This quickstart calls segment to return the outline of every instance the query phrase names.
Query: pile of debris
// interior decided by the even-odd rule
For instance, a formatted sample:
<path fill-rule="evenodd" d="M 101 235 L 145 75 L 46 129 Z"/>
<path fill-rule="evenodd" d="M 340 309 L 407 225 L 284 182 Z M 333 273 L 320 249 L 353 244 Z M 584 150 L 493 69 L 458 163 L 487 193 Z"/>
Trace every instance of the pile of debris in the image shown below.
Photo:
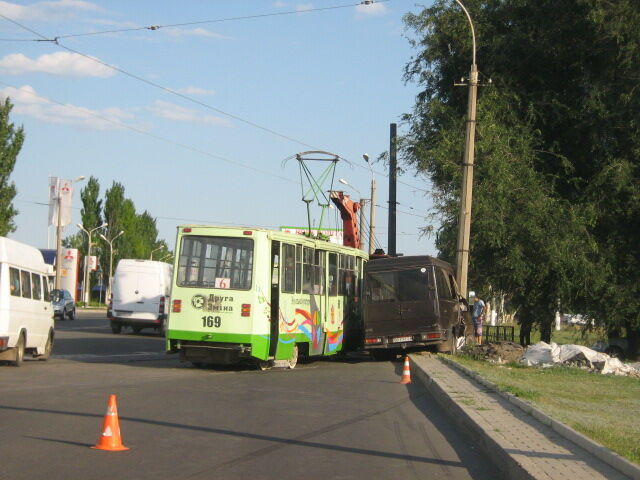
<path fill-rule="evenodd" d="M 473 345 L 467 350 L 464 351 L 474 358 L 488 361 L 492 363 L 504 364 L 511 362 L 519 362 L 524 353 L 524 348 L 518 344 L 512 342 L 502 341 L 503 342 L 487 343 L 479 345 Z"/>
<path fill-rule="evenodd" d="M 580 345 L 559 345 L 555 343 L 548 344 L 544 342 L 538 342 L 537 344 L 529 346 L 520 362 L 527 366 L 537 366 L 548 367 L 556 365 L 572 366 L 603 374 L 609 374 L 631 376 L 640 378 L 640 370 L 633 365 L 622 363 L 619 359 Z"/>

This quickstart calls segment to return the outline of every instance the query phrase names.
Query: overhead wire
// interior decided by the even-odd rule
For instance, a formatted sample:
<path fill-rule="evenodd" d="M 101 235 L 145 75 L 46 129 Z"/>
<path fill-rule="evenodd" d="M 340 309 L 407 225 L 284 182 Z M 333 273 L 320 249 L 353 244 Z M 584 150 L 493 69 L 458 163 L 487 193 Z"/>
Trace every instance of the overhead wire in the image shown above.
<path fill-rule="evenodd" d="M 266 175 L 292 183 L 298 184 L 298 182 L 290 178 L 278 175 L 268 171 L 260 169 L 251 165 L 241 162 L 188 145 L 147 131 L 104 116 L 87 109 L 64 103 L 51 98 L 47 98 L 29 90 L 20 90 L 22 92 L 44 100 L 67 108 L 71 108 L 82 112 L 93 117 L 131 131 L 168 143 L 186 150 L 206 156 L 248 169 Z M 0 84 L 19 90 L 17 87 L 6 83 L 0 80 Z"/>
<path fill-rule="evenodd" d="M 291 142 L 310 148 L 318 150 L 318 148 L 308 143 L 259 124 L 218 108 L 207 103 L 157 83 L 133 73 L 67 46 L 54 39 L 50 39 L 41 33 L 0 13 L 0 17 L 13 24 L 39 37 L 41 41 L 45 41 L 50 42 L 72 53 L 74 53 L 138 81 L 178 97 L 182 99 L 207 109 L 211 110 L 245 124 Z M 428 194 L 427 190 L 408 183 L 398 179 L 397 182 Z M 340 156 L 346 161 L 366 170 L 365 167 L 354 162 L 350 162 L 347 158 Z M 347 5 L 343 8 L 356 6 L 365 3 L 360 1 L 360 3 Z M 379 175 L 388 177 L 388 174 L 373 170 Z"/>

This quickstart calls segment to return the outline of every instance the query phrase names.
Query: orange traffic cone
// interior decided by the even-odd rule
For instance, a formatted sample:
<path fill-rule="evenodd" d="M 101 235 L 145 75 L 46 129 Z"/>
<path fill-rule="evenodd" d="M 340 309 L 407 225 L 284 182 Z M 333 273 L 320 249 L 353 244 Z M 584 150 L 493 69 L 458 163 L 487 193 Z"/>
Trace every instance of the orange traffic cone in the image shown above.
<path fill-rule="evenodd" d="M 104 418 L 102 431 L 97 445 L 91 447 L 91 448 L 109 451 L 119 451 L 130 450 L 122 444 L 117 410 L 116 395 L 109 395 L 107 411 Z"/>
<path fill-rule="evenodd" d="M 408 356 L 405 356 L 403 371 L 402 377 L 400 383 L 403 384 L 407 384 L 411 383 L 410 365 Z"/>

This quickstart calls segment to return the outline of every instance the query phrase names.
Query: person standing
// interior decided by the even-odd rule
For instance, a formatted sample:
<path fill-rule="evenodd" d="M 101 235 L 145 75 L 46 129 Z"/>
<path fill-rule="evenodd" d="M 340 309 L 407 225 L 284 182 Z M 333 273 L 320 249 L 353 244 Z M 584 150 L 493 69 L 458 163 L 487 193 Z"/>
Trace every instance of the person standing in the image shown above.
<path fill-rule="evenodd" d="M 472 321 L 473 325 L 476 344 L 481 345 L 482 343 L 482 323 L 485 310 L 485 303 L 477 293 L 474 297 L 474 302 L 472 310 Z"/>

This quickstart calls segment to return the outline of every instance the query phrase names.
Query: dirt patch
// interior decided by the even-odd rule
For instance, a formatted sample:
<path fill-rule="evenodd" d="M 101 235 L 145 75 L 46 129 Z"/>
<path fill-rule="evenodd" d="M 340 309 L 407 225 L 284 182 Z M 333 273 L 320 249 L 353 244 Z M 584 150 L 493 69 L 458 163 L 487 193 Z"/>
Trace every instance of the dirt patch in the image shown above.
<path fill-rule="evenodd" d="M 467 353 L 474 358 L 500 364 L 512 362 L 519 362 L 525 351 L 521 345 L 511 342 L 498 342 L 494 343 L 487 343 L 480 345 L 474 345 L 465 350 L 465 353 Z"/>

